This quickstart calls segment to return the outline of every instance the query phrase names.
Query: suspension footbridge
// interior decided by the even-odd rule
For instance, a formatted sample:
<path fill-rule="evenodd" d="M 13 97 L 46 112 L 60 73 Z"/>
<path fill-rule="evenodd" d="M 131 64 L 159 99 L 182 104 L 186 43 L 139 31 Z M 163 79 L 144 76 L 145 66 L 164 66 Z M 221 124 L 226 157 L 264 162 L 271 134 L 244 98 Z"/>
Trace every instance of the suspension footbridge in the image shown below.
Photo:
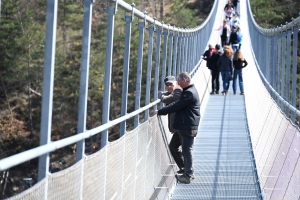
<path fill-rule="evenodd" d="M 39 147 L 0 160 L 0 171 L 5 170 L 35 158 L 39 157 L 38 182 L 31 187 L 8 199 L 137 199 L 245 199 L 298 200 L 300 196 L 300 131 L 298 126 L 300 113 L 298 107 L 299 93 L 297 71 L 298 34 L 300 22 L 300 17 L 283 26 L 272 29 L 263 29 L 256 24 L 251 11 L 249 0 L 240 1 L 241 27 L 244 34 L 241 50 L 249 64 L 243 71 L 245 95 L 234 95 L 230 89 L 227 96 L 217 95 L 210 95 L 211 87 L 211 79 L 210 72 L 200 58 L 208 43 L 219 44 L 219 33 L 212 30 L 220 25 L 224 17 L 225 0 L 215 0 L 212 10 L 207 19 L 198 27 L 187 29 L 180 28 L 159 22 L 124 1 L 107 1 L 106 14 L 107 12 L 106 54 L 102 126 L 86 130 L 86 121 L 89 68 L 89 55 L 91 35 L 91 16 L 94 1 L 84 0 L 84 11 L 78 125 L 78 133 L 73 136 L 53 142 L 49 140 L 51 133 L 51 124 L 54 60 L 55 56 L 57 1 L 47 1 L 47 21 L 44 72 L 42 112 L 41 143 Z M 178 169 L 169 153 L 167 146 L 171 136 L 167 128 L 167 118 L 154 116 L 152 111 L 162 106 L 157 97 L 158 90 L 164 90 L 163 79 L 168 75 L 175 75 L 183 71 L 188 71 L 192 76 L 201 100 L 201 120 L 193 151 L 194 158 L 195 178 L 191 184 L 181 184 L 176 181 L 175 174 Z M 110 121 L 108 116 L 110 112 L 111 74 L 113 54 L 114 22 L 116 13 L 124 9 L 125 30 L 121 117 Z M 137 65 L 135 100 L 135 111 L 127 114 L 127 102 L 129 78 L 131 33 L 133 28 L 138 29 L 139 35 Z M 49 153 L 71 144 L 76 144 L 76 165 L 55 173 L 49 173 Z M 101 134 L 101 150 L 91 155 L 85 155 L 85 139 L 97 134 Z M 120 138 L 112 142 L 108 142 L 108 128 L 120 124 Z M 145 106 L 141 108 L 141 85 L 142 76 L 146 76 Z M 126 120 L 134 117 L 134 130 L 126 131 Z M 147 40 L 147 55 L 143 57 L 144 41 Z M 132 28 L 133 19 L 138 17 L 138 26 Z M 147 63 L 146 72 L 142 72 L 143 63 Z M 142 113 L 144 118 L 140 120 Z"/>

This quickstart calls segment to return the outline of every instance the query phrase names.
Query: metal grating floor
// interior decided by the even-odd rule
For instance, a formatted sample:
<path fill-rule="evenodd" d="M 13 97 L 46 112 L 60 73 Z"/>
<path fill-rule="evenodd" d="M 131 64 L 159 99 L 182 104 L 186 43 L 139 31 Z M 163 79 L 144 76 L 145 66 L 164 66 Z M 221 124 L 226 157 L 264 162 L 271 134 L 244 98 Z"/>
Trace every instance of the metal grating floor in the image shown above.
<path fill-rule="evenodd" d="M 190 200 L 194 199 L 205 200 L 225 199 L 228 200 L 234 199 L 238 200 L 261 199 L 259 192 L 259 184 L 257 183 L 255 170 L 247 125 L 246 114 L 243 95 L 235 95 L 229 92 L 228 96 L 216 95 L 210 95 L 209 99 L 200 123 L 199 131 L 194 144 L 194 166 L 196 179 L 190 184 L 184 184 L 178 183 L 174 191 L 171 199 Z"/>

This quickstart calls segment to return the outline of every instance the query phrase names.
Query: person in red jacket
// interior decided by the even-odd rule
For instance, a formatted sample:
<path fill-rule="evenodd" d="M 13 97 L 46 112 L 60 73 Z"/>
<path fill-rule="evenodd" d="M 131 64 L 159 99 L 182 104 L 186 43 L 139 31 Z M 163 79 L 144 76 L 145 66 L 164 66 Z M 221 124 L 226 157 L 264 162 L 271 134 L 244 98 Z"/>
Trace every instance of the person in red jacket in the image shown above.
<path fill-rule="evenodd" d="M 209 59 L 215 51 L 215 49 L 214 49 L 212 44 L 210 44 L 209 43 L 208 48 L 203 54 L 201 57 L 201 58 L 207 62 L 206 65 L 208 68 L 209 66 Z"/>

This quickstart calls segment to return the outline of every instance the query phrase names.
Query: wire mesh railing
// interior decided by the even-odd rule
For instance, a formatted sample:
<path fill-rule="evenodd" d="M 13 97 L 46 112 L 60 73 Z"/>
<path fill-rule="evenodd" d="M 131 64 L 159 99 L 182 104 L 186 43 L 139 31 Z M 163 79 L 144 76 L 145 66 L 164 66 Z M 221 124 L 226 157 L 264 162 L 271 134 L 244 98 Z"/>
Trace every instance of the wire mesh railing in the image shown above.
<path fill-rule="evenodd" d="M 252 54 L 255 60 L 256 69 L 250 68 L 252 72 L 250 76 L 251 84 L 247 89 L 250 94 L 245 96 L 248 122 L 251 135 L 252 146 L 263 198 L 267 200 L 276 199 L 291 199 L 295 200 L 300 198 L 299 189 L 300 177 L 299 173 L 300 161 L 299 115 L 298 103 L 299 99 L 297 66 L 298 33 L 300 18 L 295 19 L 290 23 L 275 29 L 263 29 L 256 24 L 251 11 L 250 2 L 247 0 L 248 8 L 248 23 L 252 49 Z"/>
<path fill-rule="evenodd" d="M 271 95 L 285 114 L 289 118 L 296 124 L 299 124 L 299 112 L 300 82 L 300 78 L 298 75 L 298 55 L 299 43 L 298 45 L 299 37 L 300 17 L 291 20 L 291 22 L 276 28 L 270 29 L 265 29 L 261 27 L 255 22 L 251 9 L 250 3 L 248 3 L 248 16 L 249 32 L 255 57 L 260 68 L 262 78 Z"/>

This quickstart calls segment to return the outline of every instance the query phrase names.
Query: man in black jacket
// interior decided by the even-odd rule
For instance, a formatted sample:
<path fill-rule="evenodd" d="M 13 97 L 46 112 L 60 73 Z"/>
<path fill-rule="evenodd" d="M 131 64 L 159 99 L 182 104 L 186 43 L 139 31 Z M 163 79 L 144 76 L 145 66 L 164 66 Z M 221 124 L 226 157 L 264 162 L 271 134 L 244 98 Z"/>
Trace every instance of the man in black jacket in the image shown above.
<path fill-rule="evenodd" d="M 191 76 L 186 72 L 178 74 L 177 81 L 183 90 L 183 91 L 180 97 L 176 102 L 172 103 L 165 107 L 157 111 L 157 115 L 165 115 L 171 113 L 176 112 L 173 128 L 177 130 L 179 135 L 180 135 L 182 147 L 182 152 L 184 159 L 181 161 L 184 162 L 184 173 L 181 175 L 176 175 L 177 181 L 188 184 L 196 177 L 194 177 L 193 158 L 192 153 L 193 149 L 194 137 L 196 137 L 200 120 L 200 102 L 198 93 L 196 87 L 191 82 Z"/>
<path fill-rule="evenodd" d="M 219 76 L 220 72 L 218 68 L 217 63 L 220 57 L 221 57 L 220 46 L 221 45 L 217 44 L 215 46 L 216 52 L 213 53 L 209 60 L 210 66 L 209 64 L 209 68 L 211 71 L 212 77 L 211 82 L 212 80 L 212 92 L 209 94 L 219 94 L 219 89 L 220 85 L 219 80 Z"/>

